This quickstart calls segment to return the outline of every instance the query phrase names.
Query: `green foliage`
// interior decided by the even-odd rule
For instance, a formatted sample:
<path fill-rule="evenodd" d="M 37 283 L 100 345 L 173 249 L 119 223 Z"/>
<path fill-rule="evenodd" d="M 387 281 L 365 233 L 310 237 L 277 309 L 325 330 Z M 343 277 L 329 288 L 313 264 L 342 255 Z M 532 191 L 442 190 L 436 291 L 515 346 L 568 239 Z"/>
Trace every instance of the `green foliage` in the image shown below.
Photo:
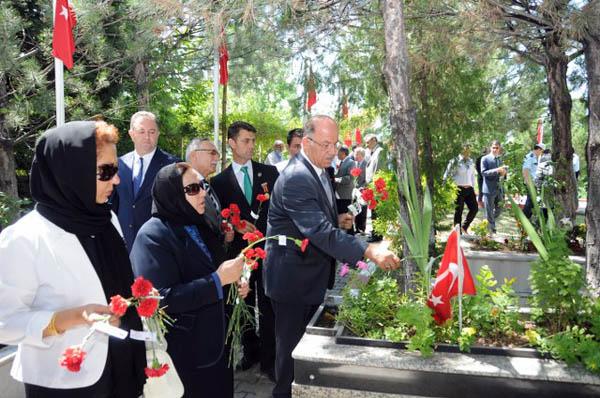
<path fill-rule="evenodd" d="M 496 341 L 514 337 L 515 333 L 522 333 L 522 327 L 519 323 L 519 315 L 517 311 L 518 305 L 518 299 L 512 287 L 516 279 L 507 280 L 499 287 L 497 287 L 497 281 L 488 266 L 483 266 L 476 278 L 478 282 L 477 287 L 477 295 L 473 296 L 464 296 L 463 303 L 464 324 L 477 330 L 480 337 Z"/>
<path fill-rule="evenodd" d="M 388 200 L 383 201 L 379 201 L 377 205 L 377 217 L 373 222 L 373 228 L 376 233 L 389 238 L 392 240 L 392 248 L 398 251 L 401 249 L 401 240 L 399 214 L 398 183 L 395 172 L 380 170 L 374 176 L 374 181 L 379 178 L 383 178 L 386 184 L 386 189 L 389 194 Z M 373 184 L 369 187 L 374 189 Z"/>
<path fill-rule="evenodd" d="M 474 223 L 470 228 L 476 237 L 474 242 L 478 247 L 489 250 L 498 250 L 500 247 L 500 243 L 497 242 L 489 237 L 489 231 L 487 218 L 481 221 Z"/>
<path fill-rule="evenodd" d="M 29 200 L 19 199 L 0 191 L 0 230 L 11 224 L 19 215 L 21 208 L 29 203 Z"/>
<path fill-rule="evenodd" d="M 448 179 L 436 187 L 435 193 L 433 196 L 433 219 L 437 230 L 439 230 L 439 224 L 447 218 L 447 215 L 453 213 L 455 206 L 458 189 L 457 187 L 451 179 Z"/>
<path fill-rule="evenodd" d="M 429 238 L 431 233 L 432 223 L 432 206 L 431 197 L 428 188 L 425 186 L 422 202 L 419 197 L 413 170 L 405 165 L 405 170 L 404 174 L 406 177 L 400 184 L 400 190 L 405 199 L 408 210 L 408 220 L 401 218 L 402 233 L 411 254 L 411 259 L 417 264 L 421 279 L 420 288 L 426 295 L 428 294 L 430 275 L 429 263 Z"/>

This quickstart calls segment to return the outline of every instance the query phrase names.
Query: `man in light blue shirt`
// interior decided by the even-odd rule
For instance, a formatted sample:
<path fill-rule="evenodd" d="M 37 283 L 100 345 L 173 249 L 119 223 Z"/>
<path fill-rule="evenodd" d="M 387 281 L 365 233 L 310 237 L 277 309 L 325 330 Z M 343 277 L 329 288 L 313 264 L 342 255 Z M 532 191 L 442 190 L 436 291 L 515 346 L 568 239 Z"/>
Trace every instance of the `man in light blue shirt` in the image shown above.
<path fill-rule="evenodd" d="M 529 153 L 525 157 L 523 163 L 522 170 L 524 182 L 526 186 L 531 182 L 533 183 L 535 178 L 538 165 L 538 160 L 540 156 L 545 148 L 545 145 L 542 143 L 537 143 Z M 533 206 L 533 198 L 529 195 L 529 191 L 526 188 L 527 196 L 525 205 L 523 211 L 527 218 L 531 218 Z"/>

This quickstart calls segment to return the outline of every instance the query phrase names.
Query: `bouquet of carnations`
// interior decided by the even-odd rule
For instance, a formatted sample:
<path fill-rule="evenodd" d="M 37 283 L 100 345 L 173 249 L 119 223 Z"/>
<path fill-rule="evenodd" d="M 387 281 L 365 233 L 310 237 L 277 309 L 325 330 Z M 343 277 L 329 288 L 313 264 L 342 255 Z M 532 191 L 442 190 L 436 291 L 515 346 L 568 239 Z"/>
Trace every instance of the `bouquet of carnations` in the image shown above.
<path fill-rule="evenodd" d="M 226 336 L 226 341 L 230 342 L 231 347 L 229 361 L 230 366 L 235 367 L 241 360 L 242 335 L 247 330 L 255 327 L 255 317 L 246 303 L 239 295 L 238 290 L 233 287 L 229 291 L 229 295 L 227 303 L 233 305 L 233 310 L 230 318 Z M 240 283 L 249 283 L 252 271 L 256 270 L 259 265 L 258 261 L 266 258 L 267 253 L 262 247 L 256 247 L 257 244 L 270 239 L 277 239 L 281 243 L 285 244 L 287 240 L 294 242 L 304 253 L 309 243 L 308 239 L 302 240 L 280 235 L 265 237 L 258 229 L 253 232 L 248 232 L 243 235 L 243 239 L 248 242 L 247 247 L 242 250 L 240 255 L 244 257 L 244 263 Z"/>
<path fill-rule="evenodd" d="M 361 207 L 366 205 L 371 210 L 375 209 L 379 201 L 386 201 L 389 196 L 387 189 L 385 180 L 380 177 L 375 180 L 373 184 L 374 185 L 374 189 L 367 187 L 353 189 L 352 198 L 352 203 L 348 206 L 348 210 L 353 216 L 357 216 L 361 211 Z M 356 186 L 356 181 L 362 172 L 360 168 L 356 167 L 351 169 L 350 173 L 353 178 Z"/>
<path fill-rule="evenodd" d="M 126 299 L 119 295 L 112 296 L 109 306 L 112 313 L 122 317 L 130 306 L 134 306 L 147 332 L 135 331 L 130 332 L 110 326 L 108 322 L 110 316 L 97 316 L 89 332 L 84 338 L 81 344 L 67 348 L 60 359 L 60 365 L 73 372 L 78 372 L 87 354 L 85 348 L 93 334 L 99 331 L 112 335 L 118 338 L 126 338 L 129 333 L 132 339 L 134 333 L 145 336 L 144 340 L 155 342 L 164 343 L 164 336 L 167 324 L 171 325 L 173 321 L 159 305 L 161 297 L 150 281 L 141 276 L 136 279 L 131 287 L 132 297 Z M 144 370 L 147 378 L 160 377 L 169 370 L 169 365 L 159 361 L 153 349 L 153 358 L 149 366 Z"/>

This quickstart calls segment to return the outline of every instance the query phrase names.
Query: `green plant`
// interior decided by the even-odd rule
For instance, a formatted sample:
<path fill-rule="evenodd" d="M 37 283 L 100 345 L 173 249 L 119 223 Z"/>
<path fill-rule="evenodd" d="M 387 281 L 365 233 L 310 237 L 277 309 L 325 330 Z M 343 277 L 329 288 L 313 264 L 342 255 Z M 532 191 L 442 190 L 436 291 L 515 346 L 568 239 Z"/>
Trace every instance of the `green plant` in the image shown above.
<path fill-rule="evenodd" d="M 381 170 L 374 175 L 374 181 L 379 178 L 383 178 L 386 184 L 386 189 L 389 195 L 387 200 L 378 202 L 377 207 L 377 217 L 373 222 L 373 228 L 376 233 L 380 235 L 388 238 L 392 241 L 391 250 L 401 250 L 401 234 L 397 233 L 400 229 L 399 220 L 398 180 L 394 172 Z"/>
<path fill-rule="evenodd" d="M 498 250 L 501 245 L 497 242 L 489 237 L 488 221 L 485 219 L 481 221 L 473 224 L 470 229 L 474 233 L 475 237 L 474 243 L 481 248 L 491 250 Z"/>
<path fill-rule="evenodd" d="M 443 228 L 439 225 L 447 218 L 448 214 L 453 213 L 455 206 L 456 199 L 458 188 L 451 179 L 447 179 L 447 180 L 438 185 L 432 198 L 433 212 L 433 221 L 436 229 L 439 230 Z"/>
<path fill-rule="evenodd" d="M 21 208 L 29 203 L 29 200 L 16 198 L 3 192 L 0 192 L 0 230 L 11 224 L 18 216 Z"/>
<path fill-rule="evenodd" d="M 429 238 L 431 233 L 432 223 L 432 206 L 431 197 L 428 189 L 426 186 L 423 194 L 422 203 L 419 197 L 414 176 L 413 170 L 405 164 L 405 172 L 406 178 L 401 182 L 400 187 L 401 192 L 405 199 L 408 210 L 408 220 L 400 218 L 402 233 L 411 254 L 411 259 L 416 263 L 421 277 L 420 290 L 427 296 L 429 292 L 431 269 L 431 263 L 429 260 Z"/>

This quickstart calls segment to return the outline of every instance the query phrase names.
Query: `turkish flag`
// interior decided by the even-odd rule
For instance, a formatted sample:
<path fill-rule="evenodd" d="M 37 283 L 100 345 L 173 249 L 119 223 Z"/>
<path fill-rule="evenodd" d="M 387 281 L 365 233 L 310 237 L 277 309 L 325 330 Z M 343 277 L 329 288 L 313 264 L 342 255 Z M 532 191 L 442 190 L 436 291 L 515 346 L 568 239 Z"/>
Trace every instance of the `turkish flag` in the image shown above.
<path fill-rule="evenodd" d="M 538 143 L 542 143 L 543 141 L 543 137 L 544 133 L 543 128 L 543 119 L 541 118 L 539 118 L 537 124 L 537 138 L 536 142 Z"/>
<path fill-rule="evenodd" d="M 452 309 L 450 299 L 459 294 L 459 281 L 463 279 L 462 294 L 476 295 L 476 290 L 467 261 L 462 250 L 458 245 L 458 230 L 455 228 L 449 236 L 437 276 L 429 298 L 427 304 L 434 312 L 433 316 L 437 324 L 442 324 L 448 319 L 452 318 Z M 458 253 L 459 249 L 462 260 L 462 270 L 459 264 Z"/>
<path fill-rule="evenodd" d="M 308 112 L 310 112 L 312 107 L 317 101 L 317 96 L 315 82 L 313 74 L 311 69 L 309 76 L 309 78 L 307 84 L 308 91 L 307 104 L 307 108 Z"/>
<path fill-rule="evenodd" d="M 355 131 L 355 141 L 359 146 L 362 142 L 362 137 L 361 130 L 357 127 Z"/>
<path fill-rule="evenodd" d="M 344 143 L 346 147 L 350 148 L 352 145 L 352 139 L 350 133 L 351 132 L 347 132 L 344 139 Z"/>
<path fill-rule="evenodd" d="M 73 67 L 73 55 L 75 51 L 75 46 L 73 36 L 73 29 L 77 23 L 75 14 L 68 0 L 57 0 L 55 8 L 54 27 L 53 33 L 52 52 L 53 56 L 60 59 L 69 70 Z"/>
<path fill-rule="evenodd" d="M 219 67 L 220 81 L 219 81 L 221 85 L 226 85 L 228 81 L 228 52 L 227 47 L 225 41 L 219 46 Z"/>

